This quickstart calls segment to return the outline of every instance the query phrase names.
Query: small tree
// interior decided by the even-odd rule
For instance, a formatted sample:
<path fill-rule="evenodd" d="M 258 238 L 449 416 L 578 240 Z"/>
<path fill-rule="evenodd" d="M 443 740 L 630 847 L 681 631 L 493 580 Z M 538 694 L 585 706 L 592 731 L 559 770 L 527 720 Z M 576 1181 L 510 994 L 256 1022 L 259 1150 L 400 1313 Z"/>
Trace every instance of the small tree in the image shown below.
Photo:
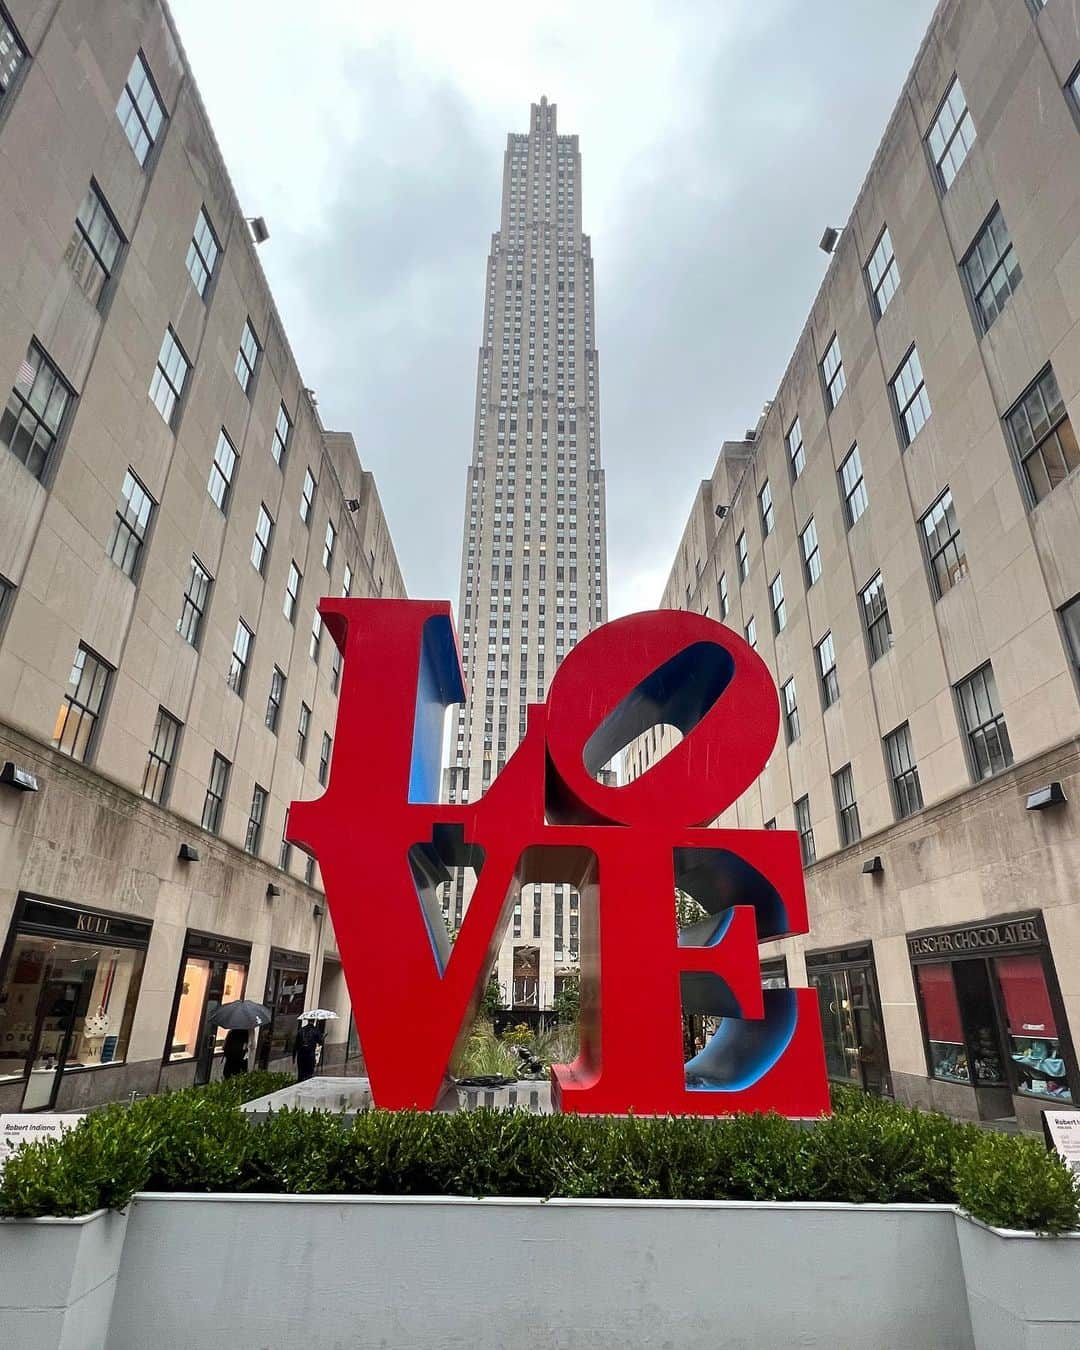
<path fill-rule="evenodd" d="M 554 996 L 552 1006 L 560 1025 L 569 1025 L 574 1023 L 578 1020 L 580 1009 L 580 978 L 578 974 L 573 974 L 564 978 L 560 991 Z"/>

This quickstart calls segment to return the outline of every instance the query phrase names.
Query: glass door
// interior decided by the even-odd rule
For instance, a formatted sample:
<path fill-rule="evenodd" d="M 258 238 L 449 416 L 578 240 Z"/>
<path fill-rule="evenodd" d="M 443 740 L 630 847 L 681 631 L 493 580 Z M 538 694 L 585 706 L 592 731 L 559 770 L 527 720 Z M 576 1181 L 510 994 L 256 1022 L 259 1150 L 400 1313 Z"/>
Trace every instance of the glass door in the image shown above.
<path fill-rule="evenodd" d="M 851 968 L 845 972 L 854 1032 L 854 1044 L 861 1085 L 865 1091 L 881 1095 L 886 1089 L 887 1066 L 882 1028 L 876 1004 L 875 990 L 870 970 L 865 968 Z"/>
<path fill-rule="evenodd" d="M 39 1003 L 31 1053 L 28 1057 L 22 1106 L 24 1111 L 47 1109 L 53 1106 L 71 1043 L 76 1019 L 83 1010 L 84 981 L 59 978 L 48 978 L 43 985 Z"/>
<path fill-rule="evenodd" d="M 809 985 L 818 990 L 820 1012 L 828 1077 L 833 1080 L 861 1083 L 855 1020 L 853 1015 L 851 993 L 846 971 L 810 971 L 808 975 Z"/>

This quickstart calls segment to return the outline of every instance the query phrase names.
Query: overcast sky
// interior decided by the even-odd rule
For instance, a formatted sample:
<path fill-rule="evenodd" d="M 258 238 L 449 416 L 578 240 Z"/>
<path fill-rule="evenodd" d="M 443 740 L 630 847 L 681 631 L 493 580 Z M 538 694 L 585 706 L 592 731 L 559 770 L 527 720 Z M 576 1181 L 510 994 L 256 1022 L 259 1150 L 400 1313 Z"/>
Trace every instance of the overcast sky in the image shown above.
<path fill-rule="evenodd" d="M 741 435 L 775 391 L 827 267 L 817 243 L 824 225 L 845 222 L 934 7 L 933 0 L 834 0 L 825 8 L 796 0 L 549 0 L 542 5 L 334 0 L 171 0 L 180 31 L 244 211 L 266 217 L 272 237 L 259 251 L 305 381 L 316 390 L 325 425 L 354 433 L 364 465 L 374 471 L 411 596 L 457 600 L 466 466 L 469 460 L 486 257 L 499 214 L 502 158 L 508 131 L 527 131 L 529 104 L 544 94 L 558 105 L 559 131 L 581 136 L 584 229 L 593 237 L 600 374 L 601 448 L 606 474 L 611 616 L 656 605 L 699 480 L 710 474 L 721 440 Z"/>

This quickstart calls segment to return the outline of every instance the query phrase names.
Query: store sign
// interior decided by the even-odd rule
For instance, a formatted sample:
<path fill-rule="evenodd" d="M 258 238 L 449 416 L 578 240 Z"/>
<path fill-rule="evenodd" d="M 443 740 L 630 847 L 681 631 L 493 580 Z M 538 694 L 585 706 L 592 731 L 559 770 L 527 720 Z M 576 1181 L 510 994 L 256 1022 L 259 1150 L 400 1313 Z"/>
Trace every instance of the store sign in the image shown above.
<path fill-rule="evenodd" d="M 81 938 L 88 941 L 105 937 L 113 944 L 147 946 L 151 929 L 150 924 L 120 916 L 103 914 L 66 905 L 27 897 L 24 902 L 19 919 L 19 930 L 41 930 L 68 935 L 77 940 Z"/>
<path fill-rule="evenodd" d="M 1080 1112 L 1046 1110 L 1042 1112 L 1043 1125 L 1048 1147 L 1053 1148 L 1080 1181 Z"/>
<path fill-rule="evenodd" d="M 198 956 L 228 960 L 246 964 L 250 959 L 251 945 L 220 938 L 208 934 L 198 933 L 189 931 L 185 947 L 185 955 L 190 956 Z"/>
<path fill-rule="evenodd" d="M 972 952 L 1036 944 L 1043 940 L 1041 927 L 1036 916 L 993 924 L 975 925 L 908 938 L 910 957 L 968 954 Z"/>
<path fill-rule="evenodd" d="M 581 1051 L 573 1064 L 552 1067 L 554 1098 L 563 1110 L 612 1114 L 723 1113 L 761 1109 L 808 1117 L 828 1112 L 829 1100 L 816 991 L 762 988 L 758 943 L 809 930 L 798 839 L 794 832 L 703 829 L 755 781 L 774 745 L 779 725 L 778 696 L 765 664 L 740 636 L 699 614 L 667 611 L 629 616 L 596 629 L 570 651 L 552 680 L 546 703 L 529 707 L 527 733 L 500 773 L 471 803 L 439 804 L 444 711 L 464 698 L 460 659 L 447 603 L 325 598 L 318 608 L 344 659 L 331 779 L 321 799 L 291 804 L 287 838 L 318 858 L 375 1102 L 381 1107 L 433 1109 L 445 1089 L 450 1058 L 471 1024 L 523 885 L 569 883 L 581 894 Z M 630 742 L 660 722 L 679 726 L 684 739 L 639 778 L 619 786 L 600 770 Z M 451 949 L 436 888 L 461 866 L 475 870 L 476 888 Z M 721 1019 L 716 1035 L 685 1065 L 681 1030 L 685 1008 Z M 673 919 L 676 886 L 698 899 L 710 917 L 679 933 Z"/>
<path fill-rule="evenodd" d="M 34 1113 L 20 1114 L 0 1114 L 0 1173 L 2 1173 L 7 1160 L 22 1144 L 48 1138 L 58 1137 L 84 1119 L 84 1114 L 63 1114 L 49 1115 Z"/>

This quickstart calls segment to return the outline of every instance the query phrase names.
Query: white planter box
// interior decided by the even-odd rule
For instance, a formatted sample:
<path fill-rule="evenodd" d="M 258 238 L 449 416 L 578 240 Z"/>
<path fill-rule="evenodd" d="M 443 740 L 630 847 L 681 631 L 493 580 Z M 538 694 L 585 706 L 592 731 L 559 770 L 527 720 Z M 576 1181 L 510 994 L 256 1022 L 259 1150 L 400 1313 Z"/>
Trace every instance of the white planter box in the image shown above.
<path fill-rule="evenodd" d="M 1080 1234 L 1050 1239 L 1029 1233 L 992 1228 L 965 1217 L 958 1217 L 957 1230 L 975 1343 L 979 1350 L 1075 1350 L 1080 1344 Z"/>
<path fill-rule="evenodd" d="M 128 1216 L 101 1211 L 79 1218 L 0 1219 L 0 1346 L 21 1350 L 105 1350 Z"/>

